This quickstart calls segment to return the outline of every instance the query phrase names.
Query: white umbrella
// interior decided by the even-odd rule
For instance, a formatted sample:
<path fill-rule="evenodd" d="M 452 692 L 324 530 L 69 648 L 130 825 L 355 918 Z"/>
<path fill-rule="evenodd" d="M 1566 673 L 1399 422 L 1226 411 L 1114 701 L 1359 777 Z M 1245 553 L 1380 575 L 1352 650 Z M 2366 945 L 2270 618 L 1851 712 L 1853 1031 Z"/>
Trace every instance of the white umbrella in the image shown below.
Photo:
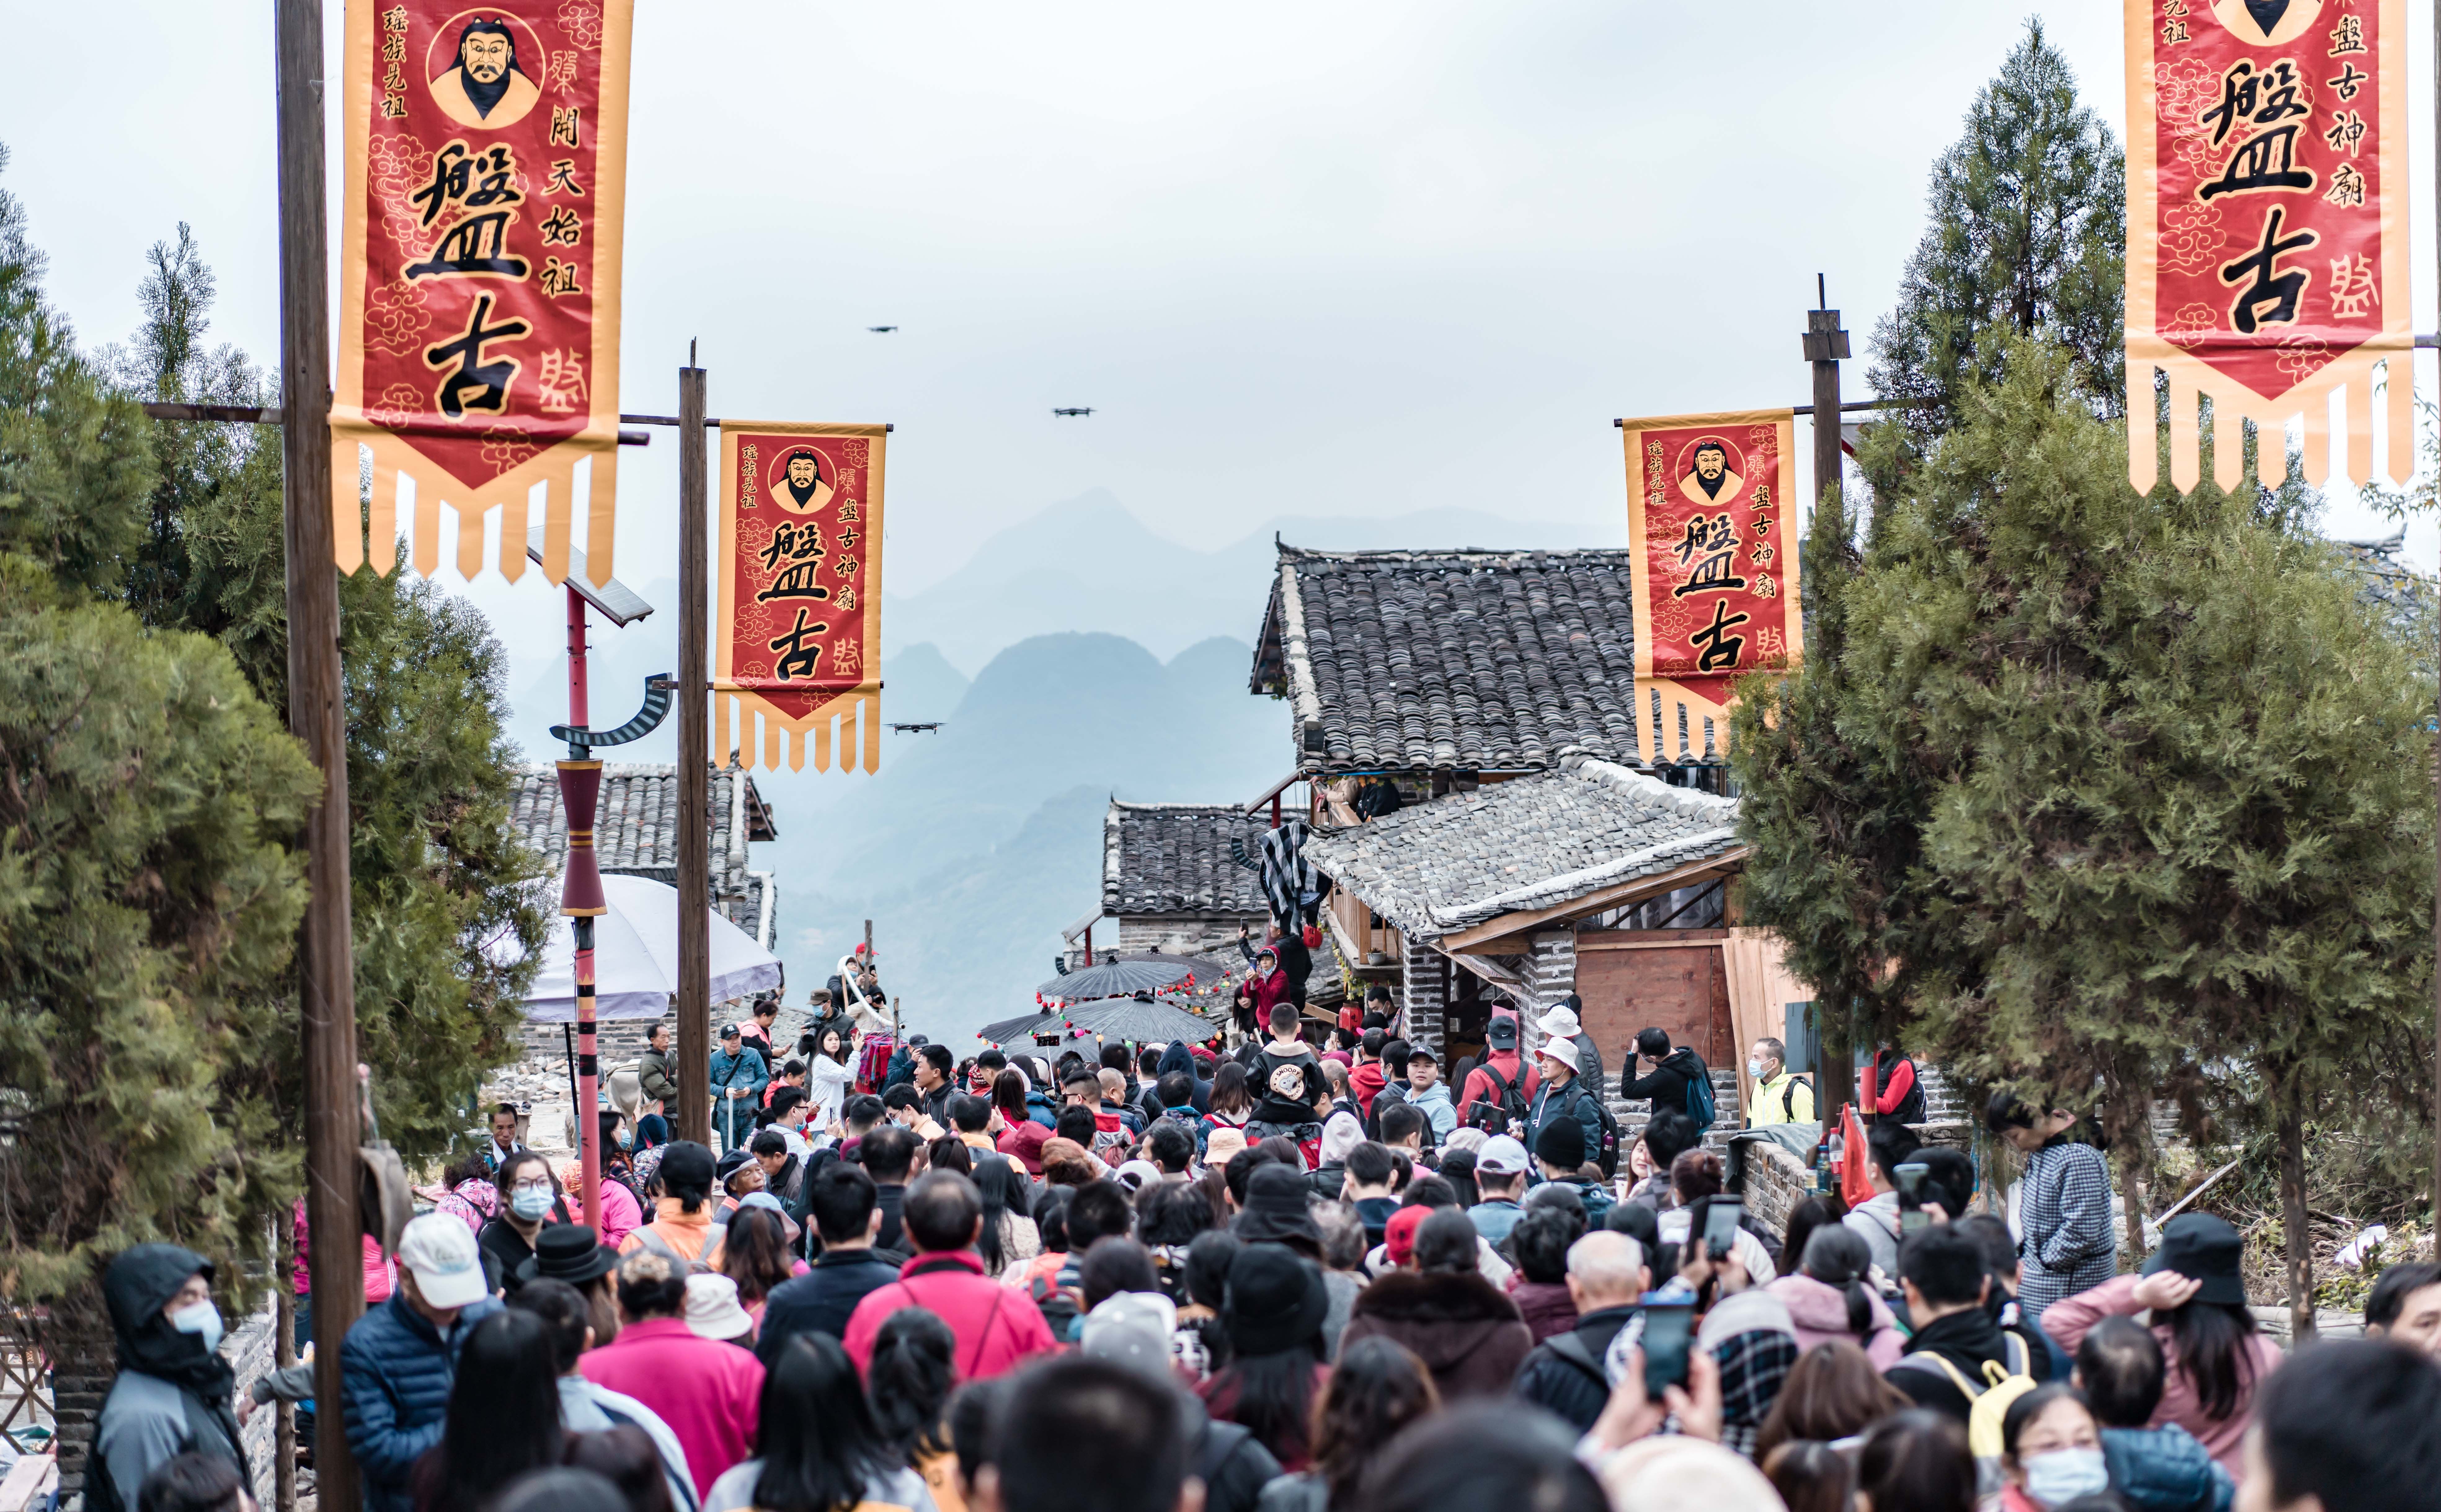
<path fill-rule="evenodd" d="M 678 953 L 678 893 L 672 886 L 632 875 L 605 874 L 601 880 L 608 911 L 595 919 L 596 1015 L 599 1019 L 660 1018 L 667 1013 L 679 979 Z M 782 963 L 714 909 L 710 916 L 710 1000 L 715 1003 L 776 988 L 782 984 Z M 539 1022 L 569 1022 L 575 1015 L 573 920 L 557 915 L 545 945 L 540 969 L 523 1003 L 528 1020 Z"/>

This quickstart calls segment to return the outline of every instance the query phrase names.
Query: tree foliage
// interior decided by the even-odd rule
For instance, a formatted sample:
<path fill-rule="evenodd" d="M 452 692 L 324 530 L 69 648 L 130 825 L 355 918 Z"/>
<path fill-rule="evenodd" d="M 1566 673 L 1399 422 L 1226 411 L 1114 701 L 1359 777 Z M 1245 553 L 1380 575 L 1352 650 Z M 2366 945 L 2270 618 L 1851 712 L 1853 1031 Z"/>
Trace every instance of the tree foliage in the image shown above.
<path fill-rule="evenodd" d="M 298 1191 L 301 1107 L 294 943 L 304 899 L 301 820 L 321 783 L 284 725 L 286 661 L 280 454 L 276 429 L 144 419 L 141 398 L 235 403 L 265 398 L 243 353 L 205 348 L 212 281 L 188 229 L 151 251 L 142 329 L 128 350 L 81 356 L 66 322 L 45 304 L 22 207 L 0 191 L 0 1285 L 13 1301 L 78 1305 L 98 1258 L 145 1237 L 172 1237 L 215 1255 L 261 1256 L 269 1210 Z M 439 1150 L 461 1131 L 480 1073 L 515 1054 L 515 1000 L 530 968 L 497 960 L 536 954 L 546 919 L 529 887 L 537 863 L 506 831 L 514 753 L 501 736 L 505 659 L 480 615 L 426 584 L 365 572 L 341 581 L 359 1038 L 387 1135 L 412 1156 Z"/>
<path fill-rule="evenodd" d="M 2069 390 L 2098 416 L 2117 416 L 2124 407 L 2125 155 L 2107 125 L 2078 99 L 2074 75 L 2032 19 L 2024 38 L 1968 109 L 1964 135 L 1937 159 L 1931 175 L 1926 229 L 1905 272 L 1895 307 L 1875 327 L 1871 379 L 1879 397 L 1918 402 L 1892 416 L 1919 452 L 1960 423 L 1959 401 L 1965 389 L 1998 378 L 2008 347 L 1988 343 L 1991 332 L 2039 337 L 2067 353 Z"/>
<path fill-rule="evenodd" d="M 2394 625 L 2366 603 L 2331 549 L 2262 502 L 2264 491 L 2133 494 L 2125 482 L 2124 427 L 2092 417 L 2069 355 L 2029 341 L 2011 346 L 1999 382 L 1961 395 L 1961 425 L 1927 451 L 1881 502 L 1873 542 L 1856 571 L 1813 574 L 1836 630 L 1795 677 L 1740 708 L 1736 747 L 1757 860 L 1748 874 L 1748 913 L 1790 937 L 1794 969 L 1820 984 L 1865 976 L 1883 1024 L 1965 1077 L 2104 1105 L 2106 1123 L 2133 1128 L 2158 1095 L 2245 1125 L 2320 1110 L 2361 1091 L 2354 1073 L 2370 1063 L 2420 1069 L 2430 1023 L 2432 896 L 2432 691 Z M 2430 1077 L 2415 1070 L 2384 1085 L 2414 1107 L 2430 1094 Z"/>

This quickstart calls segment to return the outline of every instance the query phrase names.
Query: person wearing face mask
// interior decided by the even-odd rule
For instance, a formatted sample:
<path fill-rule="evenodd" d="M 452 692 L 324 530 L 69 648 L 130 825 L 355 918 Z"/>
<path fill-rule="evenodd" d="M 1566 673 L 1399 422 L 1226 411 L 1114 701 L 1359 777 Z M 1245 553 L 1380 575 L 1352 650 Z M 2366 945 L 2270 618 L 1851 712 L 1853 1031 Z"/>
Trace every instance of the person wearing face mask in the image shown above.
<path fill-rule="evenodd" d="M 1760 1127 L 1781 1124 L 1813 1122 L 1816 1117 L 1814 1090 L 1808 1078 L 1790 1071 L 1784 1063 L 1785 1048 L 1778 1038 L 1761 1037 L 1752 1043 L 1745 1065 L 1752 1089 L 1747 1127 Z"/>
<path fill-rule="evenodd" d="M 212 1265 L 191 1251 L 169 1244 L 144 1244 L 128 1248 L 113 1260 L 103 1277 L 103 1292 L 116 1339 L 118 1375 L 97 1422 L 85 1503 L 96 1512 L 135 1512 L 145 1479 L 160 1466 L 189 1451 L 227 1458 L 248 1485 L 251 1479 L 232 1402 L 235 1372 L 217 1351 L 225 1326 L 211 1297 Z"/>
<path fill-rule="evenodd" d="M 502 1163 L 497 1180 L 500 1202 L 499 1214 L 487 1222 L 478 1238 L 486 1265 L 497 1287 L 513 1294 L 521 1284 L 518 1272 L 534 1254 L 534 1240 L 547 1223 L 567 1223 L 571 1219 L 555 1183 L 549 1162 L 540 1154 L 525 1149 Z"/>
<path fill-rule="evenodd" d="M 2051 1512 L 2078 1499 L 2109 1491 L 2109 1476 L 2098 1426 L 2080 1390 L 2064 1383 L 2052 1383 L 2023 1394 L 2009 1407 L 2003 1421 L 2001 1512 Z"/>

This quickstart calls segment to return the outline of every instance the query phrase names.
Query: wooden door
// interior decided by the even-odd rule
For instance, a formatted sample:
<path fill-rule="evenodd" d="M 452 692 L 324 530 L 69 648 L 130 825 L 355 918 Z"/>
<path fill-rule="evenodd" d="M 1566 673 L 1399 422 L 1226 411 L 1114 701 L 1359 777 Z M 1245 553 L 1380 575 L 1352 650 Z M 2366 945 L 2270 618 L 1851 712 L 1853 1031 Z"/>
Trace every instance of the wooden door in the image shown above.
<path fill-rule="evenodd" d="M 1582 1007 L 1582 1018 L 1602 1053 L 1604 1066 L 1615 1072 L 1630 1061 L 1635 1035 L 1649 1026 L 1663 1029 L 1673 1046 L 1691 1047 L 1708 1066 L 1718 1065 L 1733 1045 L 1721 946 L 1726 930 L 1584 930 L 1578 935 L 1576 986 Z"/>

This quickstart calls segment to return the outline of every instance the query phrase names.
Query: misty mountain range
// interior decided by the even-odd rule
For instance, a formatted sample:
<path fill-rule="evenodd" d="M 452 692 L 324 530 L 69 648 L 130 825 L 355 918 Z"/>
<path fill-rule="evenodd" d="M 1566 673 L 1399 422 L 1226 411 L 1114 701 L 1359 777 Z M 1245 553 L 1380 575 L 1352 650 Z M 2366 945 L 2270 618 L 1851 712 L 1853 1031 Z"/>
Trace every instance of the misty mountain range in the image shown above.
<path fill-rule="evenodd" d="M 782 837 L 756 847 L 753 864 L 777 873 L 780 951 L 789 967 L 790 1000 L 824 979 L 871 917 L 886 986 L 904 1001 L 912 1025 L 957 1046 L 981 1023 L 1027 1010 L 1059 946 L 1059 931 L 1099 904 L 1102 816 L 1112 796 L 1133 801 L 1247 801 L 1289 770 L 1294 755 L 1285 708 L 1246 692 L 1252 655 L 1275 565 L 1274 530 L 1293 545 L 1332 549 L 1476 547 L 1510 549 L 1615 544 L 1606 531 L 1442 510 L 1383 520 L 1281 520 L 1220 551 L 1202 551 L 1155 535 L 1105 491 L 1044 511 L 985 540 L 967 565 L 914 593 L 884 596 L 883 719 L 943 724 L 936 732 L 885 735 L 878 774 L 757 773 Z M 624 630 L 596 633 L 588 664 L 595 726 L 620 723 L 642 698 L 642 678 L 675 664 L 676 619 L 665 611 Z M 517 690 L 516 729 L 537 759 L 552 755 L 543 729 L 566 716 L 565 662 L 555 662 Z M 675 720 L 617 756 L 635 761 L 675 760 Z M 638 585 L 657 607 L 676 605 L 674 578 Z"/>

